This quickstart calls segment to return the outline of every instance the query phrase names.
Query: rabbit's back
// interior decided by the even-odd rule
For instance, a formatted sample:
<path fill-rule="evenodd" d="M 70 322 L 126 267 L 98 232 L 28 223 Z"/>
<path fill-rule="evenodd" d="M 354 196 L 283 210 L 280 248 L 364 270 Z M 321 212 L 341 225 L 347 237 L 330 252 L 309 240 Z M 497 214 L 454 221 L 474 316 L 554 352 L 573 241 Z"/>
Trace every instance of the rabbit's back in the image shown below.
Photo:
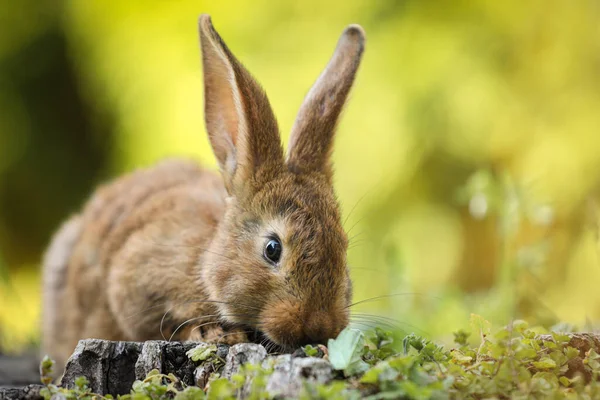
<path fill-rule="evenodd" d="M 191 161 L 169 160 L 150 168 L 139 170 L 100 187 L 91 198 L 80 213 L 64 224 L 55 235 L 45 256 L 43 270 L 43 324 L 44 350 L 56 358 L 59 363 L 64 363 L 79 339 L 90 337 L 118 340 L 143 340 L 160 338 L 159 322 L 166 305 L 174 304 L 179 299 L 192 299 L 201 296 L 202 286 L 199 282 L 199 259 L 209 243 L 224 212 L 226 192 L 221 179 L 217 173 L 203 169 Z"/>

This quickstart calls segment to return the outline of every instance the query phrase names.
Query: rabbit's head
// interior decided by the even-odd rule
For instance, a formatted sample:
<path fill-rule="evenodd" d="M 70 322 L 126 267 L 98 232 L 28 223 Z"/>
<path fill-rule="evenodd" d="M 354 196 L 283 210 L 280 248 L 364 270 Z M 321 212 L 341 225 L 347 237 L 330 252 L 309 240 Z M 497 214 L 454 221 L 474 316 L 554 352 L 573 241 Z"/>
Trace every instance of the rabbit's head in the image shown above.
<path fill-rule="evenodd" d="M 311 342 L 321 342 L 336 335 L 348 324 L 352 287 L 346 260 L 348 241 L 341 220 L 339 206 L 332 185 L 331 153 L 335 128 L 360 62 L 365 40 L 362 28 L 352 24 L 343 33 L 331 60 L 306 97 L 292 130 L 287 156 L 284 156 L 277 123 L 265 93 L 251 75 L 233 55 L 213 27 L 209 16 L 204 15 L 199 19 L 204 74 L 206 128 L 229 195 L 225 215 L 205 256 L 203 282 L 212 298 L 217 302 L 222 320 L 264 334 L 265 338 L 285 348 Z"/>

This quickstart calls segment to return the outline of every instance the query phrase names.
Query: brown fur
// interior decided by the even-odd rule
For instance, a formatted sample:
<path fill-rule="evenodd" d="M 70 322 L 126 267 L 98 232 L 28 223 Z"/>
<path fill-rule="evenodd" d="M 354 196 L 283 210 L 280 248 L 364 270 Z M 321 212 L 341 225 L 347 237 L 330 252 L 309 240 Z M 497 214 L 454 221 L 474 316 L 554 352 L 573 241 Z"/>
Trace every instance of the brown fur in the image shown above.
<path fill-rule="evenodd" d="M 79 339 L 92 337 L 117 340 L 144 340 L 165 338 L 233 342 L 247 341 L 247 334 L 258 331 L 285 350 L 302 343 L 323 341 L 334 336 L 347 325 L 352 288 L 346 263 L 347 237 L 341 225 L 339 207 L 333 191 L 329 159 L 334 129 L 357 69 L 365 42 L 361 27 L 351 26 L 344 33 L 328 66 L 308 94 L 293 132 L 287 162 L 284 158 L 278 128 L 266 95 L 244 67 L 235 59 L 205 15 L 199 18 L 205 81 L 205 117 L 208 132 L 223 178 L 188 161 L 172 160 L 133 173 L 98 189 L 79 216 L 75 216 L 58 231 L 44 259 L 43 350 L 63 365 Z M 278 235 L 283 245 L 282 258 L 276 267 L 263 257 L 263 249 L 271 235 Z"/>

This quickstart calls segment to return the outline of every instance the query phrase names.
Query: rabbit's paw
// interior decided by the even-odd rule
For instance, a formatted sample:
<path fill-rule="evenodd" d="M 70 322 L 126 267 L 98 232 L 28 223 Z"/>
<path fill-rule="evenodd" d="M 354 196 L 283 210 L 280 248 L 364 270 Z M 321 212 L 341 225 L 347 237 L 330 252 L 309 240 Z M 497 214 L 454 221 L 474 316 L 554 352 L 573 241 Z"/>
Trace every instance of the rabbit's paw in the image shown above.
<path fill-rule="evenodd" d="M 199 327 L 189 328 L 185 333 L 182 334 L 183 341 L 192 342 L 201 342 L 206 341 L 201 332 Z"/>
<path fill-rule="evenodd" d="M 220 343 L 229 345 L 233 345 L 239 343 L 244 343 L 249 341 L 245 331 L 240 328 L 234 328 L 230 330 L 225 331 L 221 326 L 214 326 L 209 328 L 204 331 L 204 339 L 208 342 Z"/>

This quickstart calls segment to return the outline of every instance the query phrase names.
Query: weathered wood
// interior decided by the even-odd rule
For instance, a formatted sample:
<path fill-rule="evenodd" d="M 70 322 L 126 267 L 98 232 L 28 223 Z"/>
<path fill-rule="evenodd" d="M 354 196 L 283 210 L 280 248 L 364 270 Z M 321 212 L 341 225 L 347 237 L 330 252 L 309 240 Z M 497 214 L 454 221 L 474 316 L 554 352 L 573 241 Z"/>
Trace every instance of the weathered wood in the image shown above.
<path fill-rule="evenodd" d="M 40 395 L 40 391 L 44 386 L 37 384 L 33 384 L 22 387 L 6 388 L 0 388 L 0 400 L 41 400 L 44 398 Z"/>

